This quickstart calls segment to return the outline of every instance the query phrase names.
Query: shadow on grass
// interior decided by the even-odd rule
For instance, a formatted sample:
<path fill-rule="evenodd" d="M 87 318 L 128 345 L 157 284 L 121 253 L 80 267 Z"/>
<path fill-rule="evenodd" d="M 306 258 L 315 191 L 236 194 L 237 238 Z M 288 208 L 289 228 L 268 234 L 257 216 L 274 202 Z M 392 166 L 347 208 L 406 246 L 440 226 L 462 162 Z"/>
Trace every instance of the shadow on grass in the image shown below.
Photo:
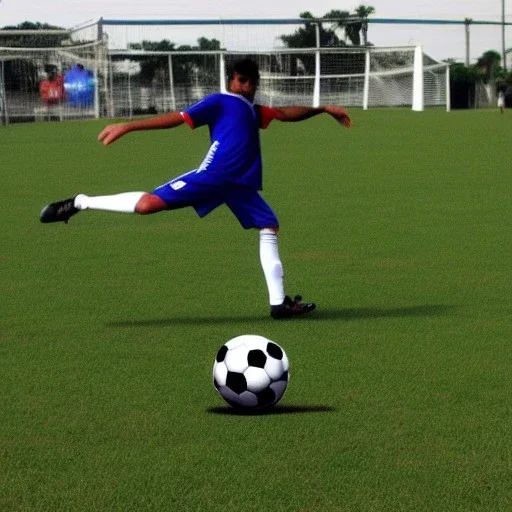
<path fill-rule="evenodd" d="M 392 308 L 359 308 L 319 309 L 307 316 L 293 319 L 282 320 L 282 322 L 310 322 L 326 320 L 334 320 L 347 321 L 386 318 L 406 317 L 439 316 L 449 314 L 456 307 L 451 305 L 427 304 L 426 305 Z M 175 317 L 150 319 L 113 321 L 105 323 L 107 327 L 163 327 L 173 325 L 214 325 L 240 323 L 264 323 L 275 322 L 270 317 L 258 315 L 239 315 L 241 316 L 193 317 Z"/>
<path fill-rule="evenodd" d="M 173 325 L 205 325 L 230 324 L 239 322 L 264 323 L 268 323 L 271 319 L 261 315 L 242 315 L 238 316 L 196 317 L 174 317 L 153 319 L 131 320 L 107 322 L 106 327 L 163 327 Z"/>
<path fill-rule="evenodd" d="M 454 310 L 456 306 L 435 304 L 395 308 L 357 308 L 335 309 L 327 309 L 318 312 L 317 319 L 336 319 L 350 321 L 350 320 L 369 319 L 405 317 L 438 316 L 447 315 Z"/>
<path fill-rule="evenodd" d="M 258 411 L 253 410 L 237 409 L 228 406 L 224 407 L 214 407 L 207 409 L 207 412 L 212 414 L 242 416 L 260 416 L 284 414 L 315 413 L 335 412 L 335 408 L 330 406 L 314 405 L 284 405 L 280 406 L 272 407 Z"/>

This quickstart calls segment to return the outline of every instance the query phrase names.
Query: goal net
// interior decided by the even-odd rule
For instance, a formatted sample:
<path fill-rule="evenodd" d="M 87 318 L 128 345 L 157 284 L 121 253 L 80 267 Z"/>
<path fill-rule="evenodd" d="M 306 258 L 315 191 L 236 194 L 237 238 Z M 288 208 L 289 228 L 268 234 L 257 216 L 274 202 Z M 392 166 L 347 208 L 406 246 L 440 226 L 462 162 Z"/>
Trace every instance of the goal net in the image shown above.
<path fill-rule="evenodd" d="M 415 47 L 395 49 L 361 48 L 278 50 L 243 52 L 216 51 L 208 52 L 159 52 L 122 50 L 110 51 L 113 116 L 128 116 L 147 111 L 160 111 L 181 109 L 207 94 L 226 89 L 226 71 L 235 60 L 247 57 L 256 61 L 259 65 L 261 78 L 256 101 L 272 106 L 296 105 L 313 106 L 332 104 L 363 108 L 403 106 L 419 110 L 432 106 L 443 106 L 449 109 L 449 85 L 448 64 L 436 62 Z"/>
<path fill-rule="evenodd" d="M 227 70 L 234 61 L 247 56 L 259 64 L 261 79 L 256 101 L 272 106 L 337 104 L 349 107 L 409 107 L 417 111 L 432 106 L 442 106 L 449 109 L 449 68 L 447 64 L 438 62 L 423 53 L 421 47 L 382 48 L 376 47 L 353 47 L 252 50 L 229 51 L 218 47 L 211 50 L 148 51 L 141 48 L 153 46 L 146 41 L 130 45 L 125 49 L 109 49 L 107 39 L 88 25 L 87 32 L 60 34 L 51 46 L 43 46 L 40 41 L 51 41 L 39 30 L 36 41 L 33 37 L 27 39 L 15 34 L 10 36 L 10 47 L 5 44 L 4 31 L 0 31 L 0 121 L 57 120 L 92 117 L 125 117 L 182 109 L 206 95 L 226 89 Z M 38 42 L 28 48 L 26 42 Z"/>
<path fill-rule="evenodd" d="M 108 61 L 106 44 L 100 41 L 76 45 L 63 45 L 47 48 L 34 47 L 30 48 L 20 47 L 0 47 L 0 118 L 4 123 L 20 121 L 98 117 L 102 114 L 102 104 L 106 102 L 107 92 L 106 82 L 108 75 Z"/>
<path fill-rule="evenodd" d="M 421 46 L 413 48 L 391 48 L 373 49 L 369 52 L 367 66 L 368 67 L 367 106 L 411 106 L 416 110 L 422 110 L 424 106 L 446 106 L 449 110 L 449 64 L 438 62 L 422 52 Z"/>

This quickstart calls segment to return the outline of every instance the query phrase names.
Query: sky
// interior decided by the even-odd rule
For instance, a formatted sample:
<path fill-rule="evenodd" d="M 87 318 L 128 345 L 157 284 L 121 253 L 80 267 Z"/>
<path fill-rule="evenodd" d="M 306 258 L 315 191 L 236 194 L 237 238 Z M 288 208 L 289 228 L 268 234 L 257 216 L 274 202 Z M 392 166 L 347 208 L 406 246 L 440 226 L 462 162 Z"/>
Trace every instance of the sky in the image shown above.
<path fill-rule="evenodd" d="M 0 0 L 0 27 L 19 24 L 24 21 L 38 21 L 69 28 L 91 19 L 101 17 L 109 19 L 208 19 L 231 18 L 297 18 L 302 11 L 309 11 L 318 17 L 333 9 L 353 11 L 360 3 L 373 6 L 376 11 L 375 18 L 439 19 L 462 20 L 467 17 L 482 21 L 501 21 L 502 5 L 505 5 L 505 20 L 512 23 L 512 0 L 418 0 L 406 2 L 402 0 L 346 0 L 342 1 L 326 0 L 254 0 L 248 3 L 237 0 L 46 0 Z M 379 25 L 370 24 L 368 39 L 377 46 L 401 46 L 415 44 L 422 44 L 425 52 L 437 59 L 453 58 L 464 61 L 466 53 L 464 26 Z M 501 27 L 471 25 L 470 56 L 472 61 L 490 48 L 501 53 Z M 506 28 L 505 48 L 512 48 L 512 25 Z M 141 37 L 147 38 L 148 33 L 142 33 Z"/>

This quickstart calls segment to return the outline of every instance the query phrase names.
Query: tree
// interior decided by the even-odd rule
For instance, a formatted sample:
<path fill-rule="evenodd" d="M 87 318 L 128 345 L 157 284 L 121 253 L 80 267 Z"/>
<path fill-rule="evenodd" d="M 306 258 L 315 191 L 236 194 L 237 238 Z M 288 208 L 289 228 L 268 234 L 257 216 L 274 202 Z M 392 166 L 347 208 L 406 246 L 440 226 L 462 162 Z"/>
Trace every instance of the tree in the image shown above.
<path fill-rule="evenodd" d="M 344 31 L 345 37 L 349 39 L 353 46 L 360 46 L 360 37 L 359 33 L 363 24 L 358 20 L 354 20 L 354 15 L 348 11 L 332 10 L 323 16 L 326 19 L 330 19 L 335 20 L 333 24 L 335 30 L 340 29 Z"/>
<path fill-rule="evenodd" d="M 0 35 L 0 46 L 9 47 L 43 48 L 61 46 L 61 44 L 69 38 L 67 33 L 63 33 L 61 34 L 43 34 L 39 35 L 33 34 L 7 35 Z M 65 30 L 65 29 L 45 23 L 26 21 L 15 26 L 6 26 L 1 29 L 14 31 L 19 30 L 35 30 L 39 31 L 48 30 Z"/>
<path fill-rule="evenodd" d="M 481 57 L 477 60 L 476 67 L 480 72 L 484 78 L 484 81 L 487 83 L 494 81 L 499 77 L 502 71 L 500 64 L 501 60 L 501 56 L 498 52 L 493 50 L 490 50 L 483 53 Z"/>
<path fill-rule="evenodd" d="M 363 36 L 363 45 L 368 45 L 367 35 L 368 31 L 368 16 L 375 13 L 375 8 L 371 6 L 360 5 L 353 14 L 348 11 L 336 10 L 330 11 L 320 18 L 314 17 L 309 11 L 301 13 L 300 17 L 305 20 L 304 27 L 299 28 L 292 35 L 284 35 L 280 37 L 287 47 L 292 48 L 316 47 L 316 25 L 318 24 L 320 28 L 320 46 L 324 47 L 341 46 L 346 46 L 346 39 L 348 39 L 353 46 L 361 46 L 361 32 Z M 345 37 L 345 41 L 340 39 L 336 34 L 337 29 L 343 30 Z M 332 19 L 331 27 L 325 28 L 325 22 Z"/>
<path fill-rule="evenodd" d="M 181 45 L 177 47 L 175 43 L 165 39 L 157 42 L 144 40 L 140 43 L 133 43 L 129 45 L 130 49 L 147 51 L 148 52 L 180 52 L 203 51 L 214 51 L 221 50 L 220 40 L 201 37 L 197 41 L 198 45 Z M 209 74 L 208 70 L 204 70 L 204 55 L 175 55 L 172 60 L 174 73 L 177 82 L 186 83 L 191 82 L 192 78 L 200 80 Z M 139 55 L 130 58 L 140 62 L 140 76 L 141 82 L 147 86 L 150 86 L 157 75 L 163 73 L 168 69 L 169 61 L 167 55 Z"/>
<path fill-rule="evenodd" d="M 205 64 L 205 55 L 178 55 L 173 57 L 173 64 L 175 71 L 175 81 L 188 84 L 202 84 L 214 82 L 218 80 L 218 76 L 216 71 L 218 65 L 212 67 Z M 214 38 L 210 39 L 201 36 L 197 41 L 198 45 L 181 45 L 176 50 L 182 52 L 191 51 L 218 51 L 222 50 L 220 41 Z M 219 59 L 218 55 L 210 58 Z"/>
<path fill-rule="evenodd" d="M 158 70 L 164 68 L 167 64 L 168 60 L 166 56 L 154 55 L 149 56 L 134 56 L 132 59 L 140 62 L 140 78 L 143 83 L 148 86 L 152 83 Z M 140 43 L 131 43 L 128 48 L 135 50 L 141 50 L 149 52 L 161 51 L 166 52 L 175 50 L 175 44 L 166 39 L 157 42 L 144 40 Z"/>
<path fill-rule="evenodd" d="M 201 50 L 208 51 L 212 51 L 221 50 L 221 46 L 220 41 L 214 38 L 215 39 L 208 39 L 204 37 L 200 37 L 197 41 L 199 46 L 197 47 Z"/>
<path fill-rule="evenodd" d="M 311 48 L 316 47 L 316 31 L 318 26 L 320 34 L 320 47 L 344 47 L 348 44 L 336 35 L 336 30 L 341 28 L 344 32 L 345 39 L 349 39 L 352 45 L 359 46 L 361 42 L 360 37 L 360 32 L 363 28 L 363 20 L 359 19 L 357 13 L 352 14 L 348 11 L 332 10 L 320 18 L 316 18 L 309 12 L 304 12 L 299 15 L 305 22 L 303 27 L 298 28 L 293 34 L 280 36 L 280 38 L 288 48 Z M 348 54 L 328 61 L 321 59 L 321 73 L 336 74 L 344 73 L 347 69 L 351 69 L 355 72 L 364 72 L 364 55 Z M 296 55 L 296 66 L 292 61 L 292 68 L 288 71 L 293 75 L 302 74 L 313 75 L 315 71 L 315 60 L 313 54 Z M 366 16 L 374 12 L 374 7 L 359 6 L 360 12 Z"/>
<path fill-rule="evenodd" d="M 362 45 L 367 47 L 368 43 L 367 35 L 368 33 L 368 16 L 369 16 L 375 13 L 375 8 L 372 6 L 359 5 L 352 14 L 348 11 L 332 10 L 324 16 L 324 18 L 336 20 L 335 23 L 335 27 L 343 30 L 346 36 L 354 46 L 361 46 L 361 33 L 362 35 Z"/>
<path fill-rule="evenodd" d="M 279 36 L 287 48 L 315 48 L 317 45 L 317 30 L 318 30 L 321 47 L 337 47 L 346 46 L 346 43 L 338 38 L 333 28 L 326 28 L 324 23 L 316 18 L 308 11 L 300 13 L 300 17 L 305 21 L 304 26 L 299 28 L 292 34 Z M 290 62 L 291 68 L 287 71 L 293 75 L 311 75 L 315 73 L 315 59 L 313 54 L 306 54 L 296 55 Z M 276 70 L 279 70 L 279 63 L 276 63 Z"/>
<path fill-rule="evenodd" d="M 450 97 L 451 107 L 454 109 L 464 109 L 474 107 L 474 101 L 476 84 L 481 77 L 479 70 L 473 66 L 466 67 L 463 63 L 453 63 L 450 67 Z"/>
<path fill-rule="evenodd" d="M 488 50 L 481 55 L 477 60 L 476 64 L 469 66 L 459 63 L 455 63 L 452 58 L 445 61 L 451 63 L 450 74 L 451 104 L 453 108 L 470 108 L 474 106 L 475 100 L 475 92 L 479 84 L 484 83 L 496 87 L 496 89 L 507 89 L 508 85 L 512 83 L 512 73 L 506 73 L 501 66 L 501 56 L 496 50 Z M 512 96 L 511 92 L 508 96 Z"/>
<path fill-rule="evenodd" d="M 372 6 L 361 5 L 356 8 L 355 12 L 361 20 L 361 28 L 363 39 L 363 45 L 366 46 L 368 45 L 368 41 L 367 37 L 368 33 L 368 17 L 376 12 L 375 8 Z"/>
<path fill-rule="evenodd" d="M 297 29 L 293 34 L 280 36 L 280 38 L 287 47 L 292 48 L 314 48 L 317 44 L 316 36 L 317 32 L 317 24 L 319 27 L 320 43 L 320 47 L 345 46 L 345 43 L 338 38 L 333 29 L 327 29 L 323 26 L 322 22 L 318 20 L 308 11 L 300 13 L 300 18 L 305 20 L 304 26 Z"/>

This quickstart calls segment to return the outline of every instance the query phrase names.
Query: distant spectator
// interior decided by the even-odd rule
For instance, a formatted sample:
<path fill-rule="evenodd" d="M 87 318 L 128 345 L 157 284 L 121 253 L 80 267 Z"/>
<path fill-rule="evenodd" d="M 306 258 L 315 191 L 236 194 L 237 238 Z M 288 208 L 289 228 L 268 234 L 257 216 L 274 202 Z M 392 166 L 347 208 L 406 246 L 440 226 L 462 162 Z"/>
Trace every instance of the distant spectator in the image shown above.
<path fill-rule="evenodd" d="M 66 98 L 70 106 L 77 107 L 91 107 L 94 103 L 95 81 L 92 71 L 85 69 L 82 64 L 77 64 L 64 74 L 64 87 L 66 95 Z"/>
<path fill-rule="evenodd" d="M 62 75 L 55 72 L 54 70 L 48 73 L 47 78 L 41 81 L 39 86 L 40 96 L 42 103 L 48 106 L 54 105 L 60 103 L 64 98 L 64 84 Z"/>
<path fill-rule="evenodd" d="M 500 90 L 498 93 L 497 105 L 499 109 L 502 114 L 504 113 L 505 105 L 505 94 L 503 90 Z"/>

